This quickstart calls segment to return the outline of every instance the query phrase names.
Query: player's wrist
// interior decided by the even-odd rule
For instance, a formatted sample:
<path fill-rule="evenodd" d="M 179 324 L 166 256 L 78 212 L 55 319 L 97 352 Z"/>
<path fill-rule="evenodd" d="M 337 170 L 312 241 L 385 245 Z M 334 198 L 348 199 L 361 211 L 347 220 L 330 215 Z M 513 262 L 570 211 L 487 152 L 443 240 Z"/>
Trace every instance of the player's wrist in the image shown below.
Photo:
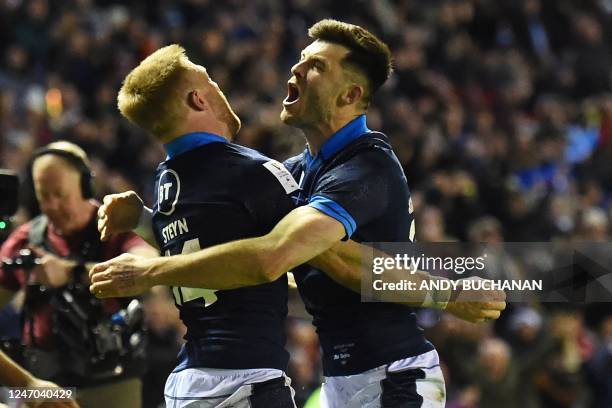
<path fill-rule="evenodd" d="M 452 293 L 451 285 L 448 285 L 448 289 L 444 288 L 437 289 L 442 285 L 434 285 L 429 285 L 431 289 L 426 292 L 422 307 L 431 308 L 442 310 L 446 309 L 450 301 L 451 301 Z M 429 276 L 430 282 L 437 281 L 448 281 L 448 279 L 434 276 Z"/>
<path fill-rule="evenodd" d="M 158 258 L 153 258 L 143 259 L 144 262 L 148 263 L 148 265 L 145 269 L 145 273 L 143 274 L 142 279 L 143 285 L 150 289 L 151 288 L 158 285 L 163 285 L 163 279 L 165 272 L 166 261 L 165 257 L 156 257 Z"/>
<path fill-rule="evenodd" d="M 132 229 L 133 232 L 142 237 L 151 233 L 152 227 L 152 210 L 143 205 L 142 205 L 138 219 L 137 223 L 135 225 Z"/>

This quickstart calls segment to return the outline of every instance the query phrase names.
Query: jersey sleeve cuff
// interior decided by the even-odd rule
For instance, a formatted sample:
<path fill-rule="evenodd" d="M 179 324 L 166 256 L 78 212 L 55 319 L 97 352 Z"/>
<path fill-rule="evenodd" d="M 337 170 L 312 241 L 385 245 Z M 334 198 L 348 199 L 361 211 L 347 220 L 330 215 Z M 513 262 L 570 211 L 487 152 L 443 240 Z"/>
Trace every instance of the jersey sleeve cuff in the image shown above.
<path fill-rule="evenodd" d="M 330 199 L 322 196 L 313 196 L 310 200 L 308 206 L 312 207 L 335 219 L 344 226 L 346 234 L 346 239 L 350 238 L 356 229 L 357 225 L 354 219 L 341 205 Z"/>

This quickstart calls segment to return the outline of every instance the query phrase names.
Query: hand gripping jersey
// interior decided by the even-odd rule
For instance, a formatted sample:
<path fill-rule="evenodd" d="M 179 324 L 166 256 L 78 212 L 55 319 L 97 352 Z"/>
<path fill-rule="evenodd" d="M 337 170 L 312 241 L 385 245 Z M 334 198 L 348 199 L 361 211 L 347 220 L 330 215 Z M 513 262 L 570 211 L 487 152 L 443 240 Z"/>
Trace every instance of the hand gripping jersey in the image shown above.
<path fill-rule="evenodd" d="M 384 134 L 370 131 L 365 125 L 365 114 L 348 124 L 329 139 L 314 158 L 307 151 L 285 162 L 286 166 L 300 183 L 300 190 L 293 195 L 297 205 L 309 205 L 336 219 L 344 225 L 347 237 L 359 242 L 393 242 L 412 241 L 414 234 L 414 224 L 409 191 L 403 170 Z M 405 306 L 387 303 L 362 303 L 360 295 L 336 283 L 324 273 L 308 265 L 302 265 L 294 271 L 298 288 L 316 327 L 323 350 L 323 367 L 325 376 L 353 375 L 404 358 L 424 353 L 433 349 L 417 325 L 413 309 Z"/>
<path fill-rule="evenodd" d="M 156 240 L 163 255 L 185 254 L 230 241 L 264 235 L 294 207 L 289 195 L 298 185 L 282 165 L 250 149 L 226 142 L 224 138 L 204 133 L 197 133 L 184 136 L 166 145 L 170 157 L 157 168 L 153 221 Z M 232 290 L 212 290 L 178 287 L 172 288 L 176 304 L 180 311 L 180 316 L 187 328 L 186 343 L 179 355 L 180 362 L 175 371 L 193 367 L 237 369 L 266 368 L 286 369 L 288 354 L 285 350 L 285 320 L 287 312 L 287 279 L 285 274 L 275 282 Z"/>

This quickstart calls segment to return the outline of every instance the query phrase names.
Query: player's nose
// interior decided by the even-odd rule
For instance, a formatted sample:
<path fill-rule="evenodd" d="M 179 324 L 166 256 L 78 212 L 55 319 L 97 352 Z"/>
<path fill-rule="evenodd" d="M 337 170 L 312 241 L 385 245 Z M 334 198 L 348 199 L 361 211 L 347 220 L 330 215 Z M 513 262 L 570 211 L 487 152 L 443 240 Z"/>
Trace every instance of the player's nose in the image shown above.
<path fill-rule="evenodd" d="M 291 68 L 291 72 L 297 79 L 301 79 L 304 77 L 305 73 L 305 64 L 302 62 L 298 62 Z"/>

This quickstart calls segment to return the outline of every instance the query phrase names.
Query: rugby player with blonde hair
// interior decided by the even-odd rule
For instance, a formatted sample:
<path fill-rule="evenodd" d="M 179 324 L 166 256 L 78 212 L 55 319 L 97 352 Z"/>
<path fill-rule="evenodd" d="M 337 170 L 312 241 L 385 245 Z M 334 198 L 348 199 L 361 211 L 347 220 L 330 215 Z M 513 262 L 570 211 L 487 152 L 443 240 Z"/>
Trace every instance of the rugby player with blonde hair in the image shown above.
<path fill-rule="evenodd" d="M 205 68 L 190 61 L 185 54 L 185 50 L 177 44 L 162 48 L 151 55 L 136 69 L 127 76 L 118 95 L 118 107 L 123 116 L 149 132 L 160 142 L 166 143 L 182 135 L 203 128 L 226 138 L 231 138 L 240 130 L 240 120 L 231 108 L 225 96 L 220 90 L 215 82 L 211 80 Z"/>
<path fill-rule="evenodd" d="M 293 206 L 289 193 L 297 189 L 297 184 L 281 164 L 247 148 L 231 143 L 240 126 L 240 121 L 222 92 L 203 67 L 191 62 L 180 45 L 169 45 L 154 52 L 127 75 L 118 95 L 118 106 L 122 115 L 152 135 L 155 140 L 163 144 L 168 157 L 158 166 L 153 210 L 145 210 L 137 232 L 167 256 L 194 252 L 217 244 L 267 233 Z M 174 285 L 172 291 L 182 320 L 187 327 L 186 342 L 179 355 L 179 364 L 166 380 L 165 393 L 166 407 L 273 407 L 286 408 L 295 406 L 289 378 L 285 374 L 289 354 L 284 350 L 285 338 L 284 324 L 287 312 L 287 276 L 283 275 L 269 282 L 253 287 L 215 291 Z M 144 205 L 134 191 L 105 197 L 99 216 L 100 237 L 105 240 L 119 228 L 126 230 L 135 228 Z"/>

